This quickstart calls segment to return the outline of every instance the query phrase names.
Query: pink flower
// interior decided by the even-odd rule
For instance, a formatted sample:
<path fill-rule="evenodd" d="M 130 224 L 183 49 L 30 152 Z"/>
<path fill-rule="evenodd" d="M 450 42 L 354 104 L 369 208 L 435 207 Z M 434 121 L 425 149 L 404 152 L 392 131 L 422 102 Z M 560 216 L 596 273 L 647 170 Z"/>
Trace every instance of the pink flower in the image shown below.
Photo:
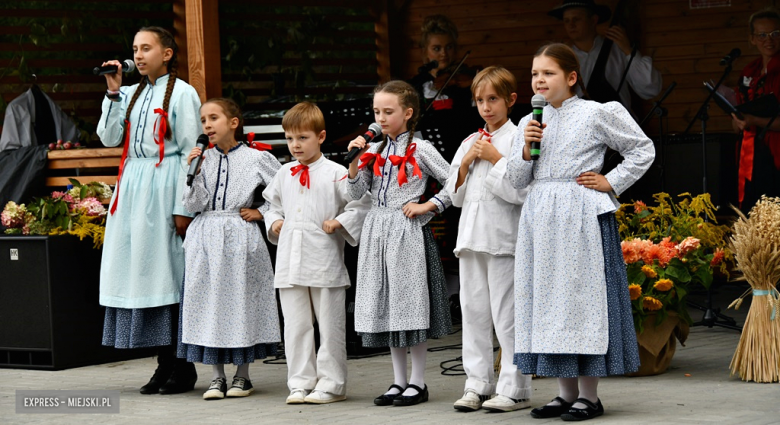
<path fill-rule="evenodd" d="M 106 215 L 106 211 L 103 205 L 95 197 L 89 197 L 82 200 L 78 203 L 73 206 L 73 210 L 77 211 L 88 216 L 102 216 Z"/>
<path fill-rule="evenodd" d="M 679 252 L 678 255 L 679 258 L 683 258 L 685 256 L 689 253 L 699 248 L 700 244 L 700 240 L 689 236 L 679 244 L 678 249 Z"/>
<path fill-rule="evenodd" d="M 625 264 L 632 264 L 640 260 L 640 253 L 633 241 L 622 241 L 621 246 L 623 254 Z"/>

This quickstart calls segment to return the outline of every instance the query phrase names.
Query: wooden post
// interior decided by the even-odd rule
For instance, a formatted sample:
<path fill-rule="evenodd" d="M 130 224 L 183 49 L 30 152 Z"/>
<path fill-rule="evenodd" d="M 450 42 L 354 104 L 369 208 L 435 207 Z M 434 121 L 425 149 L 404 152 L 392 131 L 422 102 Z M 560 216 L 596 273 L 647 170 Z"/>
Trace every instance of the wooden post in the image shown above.
<path fill-rule="evenodd" d="M 184 0 L 186 15 L 186 35 L 187 57 L 189 72 L 189 84 L 195 88 L 203 102 L 210 98 L 222 96 L 220 41 L 219 37 L 218 0 Z"/>
<path fill-rule="evenodd" d="M 391 80 L 391 63 L 390 59 L 391 55 L 390 30 L 390 17 L 393 2 L 390 0 L 377 1 L 374 5 L 376 15 L 377 13 L 375 28 L 376 33 L 377 55 L 377 68 L 378 80 L 380 84 L 384 83 Z"/>

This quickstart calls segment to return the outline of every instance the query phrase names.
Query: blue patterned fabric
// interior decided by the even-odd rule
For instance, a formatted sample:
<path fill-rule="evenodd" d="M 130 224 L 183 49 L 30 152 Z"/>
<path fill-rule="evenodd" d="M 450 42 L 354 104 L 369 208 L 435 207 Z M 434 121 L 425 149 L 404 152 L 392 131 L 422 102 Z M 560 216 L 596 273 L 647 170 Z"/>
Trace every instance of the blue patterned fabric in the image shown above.
<path fill-rule="evenodd" d="M 607 291 L 608 323 L 608 348 L 605 355 L 559 354 L 515 353 L 514 362 L 523 373 L 565 378 L 571 378 L 581 376 L 597 376 L 620 375 L 637 371 L 640 363 L 637 342 L 633 323 L 626 271 L 621 248 L 617 222 L 613 213 L 598 215 L 602 239 Z"/>
<path fill-rule="evenodd" d="M 158 307 L 133 309 L 106 307 L 102 345 L 125 349 L 172 345 L 174 341 L 172 328 L 173 318 L 177 315 L 175 309 L 176 305 L 167 305 Z"/>

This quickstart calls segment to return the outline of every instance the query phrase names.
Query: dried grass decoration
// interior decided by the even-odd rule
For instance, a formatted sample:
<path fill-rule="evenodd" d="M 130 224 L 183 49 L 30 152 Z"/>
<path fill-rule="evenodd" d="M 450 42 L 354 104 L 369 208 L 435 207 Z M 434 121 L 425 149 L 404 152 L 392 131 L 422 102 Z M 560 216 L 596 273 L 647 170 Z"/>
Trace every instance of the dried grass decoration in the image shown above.
<path fill-rule="evenodd" d="M 753 298 L 743 329 L 740 340 L 730 365 L 731 374 L 739 373 L 742 380 L 766 383 L 780 381 L 780 310 L 780 294 L 776 286 L 780 278 L 780 198 L 771 198 L 762 196 L 747 217 L 734 207 L 740 217 L 733 226 L 733 235 L 730 240 L 730 246 L 737 260 L 738 268 L 751 286 L 750 290 L 729 305 L 738 309 L 746 295 L 752 294 Z"/>

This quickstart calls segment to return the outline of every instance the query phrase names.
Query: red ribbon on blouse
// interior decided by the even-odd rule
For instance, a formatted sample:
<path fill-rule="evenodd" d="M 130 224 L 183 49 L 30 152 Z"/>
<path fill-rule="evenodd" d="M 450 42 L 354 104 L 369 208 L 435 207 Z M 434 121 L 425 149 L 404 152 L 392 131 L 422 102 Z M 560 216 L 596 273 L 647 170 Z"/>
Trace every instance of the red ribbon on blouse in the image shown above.
<path fill-rule="evenodd" d="M 249 144 L 251 148 L 261 151 L 270 151 L 272 150 L 272 146 L 268 144 L 263 143 L 254 141 L 255 133 L 251 132 L 247 134 L 247 141 Z"/>
<path fill-rule="evenodd" d="M 305 186 L 310 189 L 309 170 L 308 165 L 300 164 L 291 168 L 291 175 L 294 176 L 301 171 L 301 175 L 299 180 L 302 186 Z"/>
<path fill-rule="evenodd" d="M 408 147 L 405 156 L 390 155 L 388 159 L 390 160 L 393 165 L 398 166 L 398 177 L 399 187 L 408 182 L 406 171 L 406 163 L 412 164 L 413 168 L 412 175 L 415 175 L 422 179 L 421 171 L 413 155 L 416 149 L 416 143 L 411 143 Z"/>
<path fill-rule="evenodd" d="M 159 161 L 156 165 L 157 168 L 162 162 L 164 157 L 165 143 L 165 139 L 164 139 L 167 129 L 168 125 L 167 121 L 168 113 L 161 108 L 156 108 L 153 113 L 161 115 L 155 120 L 153 135 L 154 133 L 154 139 L 159 148 Z"/>
<path fill-rule="evenodd" d="M 125 132 L 123 152 L 121 157 L 115 189 L 115 197 L 114 202 L 110 209 L 110 214 L 113 215 L 116 211 L 119 200 L 120 181 L 122 176 L 123 170 L 127 157 L 129 145 L 130 133 L 130 122 L 127 120 L 125 120 Z"/>
<path fill-rule="evenodd" d="M 450 98 L 446 99 L 434 100 L 432 106 L 434 110 L 438 110 L 453 109 L 454 103 L 453 99 Z"/>
<path fill-rule="evenodd" d="M 380 167 L 384 166 L 387 160 L 381 156 L 381 153 L 364 153 L 360 158 L 361 163 L 358 167 L 359 170 L 365 168 L 371 161 L 373 158 L 374 162 L 373 167 L 374 175 L 381 176 Z"/>

